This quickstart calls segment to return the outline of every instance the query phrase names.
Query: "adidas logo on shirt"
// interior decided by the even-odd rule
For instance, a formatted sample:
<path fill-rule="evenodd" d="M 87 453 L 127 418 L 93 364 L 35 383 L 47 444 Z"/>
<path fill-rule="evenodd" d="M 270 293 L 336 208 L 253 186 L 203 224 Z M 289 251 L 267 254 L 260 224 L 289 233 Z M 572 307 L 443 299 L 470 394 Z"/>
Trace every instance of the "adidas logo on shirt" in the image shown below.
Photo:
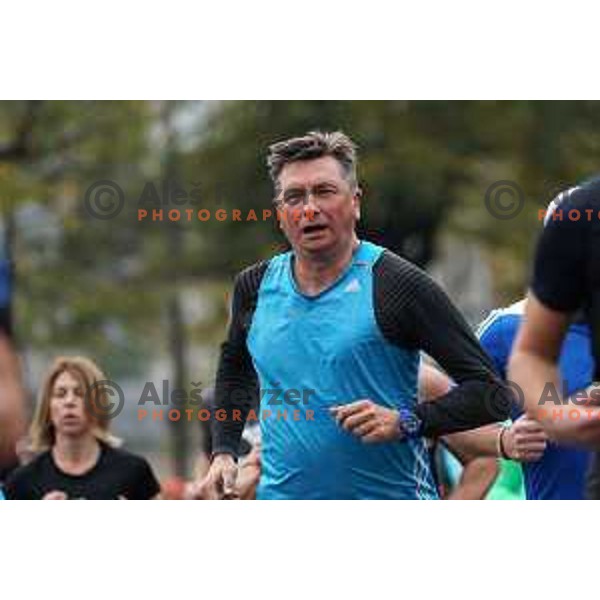
<path fill-rule="evenodd" d="M 359 292 L 361 289 L 360 283 L 359 283 L 358 279 L 354 278 L 346 287 L 344 290 L 345 292 L 354 293 Z"/>

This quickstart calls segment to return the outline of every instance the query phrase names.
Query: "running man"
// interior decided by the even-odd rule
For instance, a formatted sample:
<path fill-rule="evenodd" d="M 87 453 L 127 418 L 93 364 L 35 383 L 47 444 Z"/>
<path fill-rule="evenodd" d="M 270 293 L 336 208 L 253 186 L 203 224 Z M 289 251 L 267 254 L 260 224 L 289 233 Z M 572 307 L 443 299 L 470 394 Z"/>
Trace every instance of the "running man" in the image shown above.
<path fill-rule="evenodd" d="M 281 227 L 293 250 L 249 267 L 236 278 L 227 341 L 223 344 L 216 382 L 216 406 L 225 410 L 228 418 L 214 423 L 214 456 L 207 478 L 214 497 L 224 497 L 234 493 L 237 448 L 258 374 L 261 390 L 277 388 L 294 406 L 276 408 L 300 409 L 301 419 L 268 417 L 262 420 L 262 472 L 257 494 L 258 499 L 332 498 L 421 499 L 438 498 L 424 439 L 475 427 L 506 418 L 512 394 L 498 376 L 462 316 L 435 282 L 414 265 L 387 250 L 357 238 L 355 228 L 360 216 L 361 190 L 357 183 L 355 145 L 344 133 L 313 133 L 271 145 L 268 160 Z M 417 405 L 417 379 L 421 349 L 436 359 L 458 384 L 437 402 Z"/>
<path fill-rule="evenodd" d="M 590 452 L 584 449 L 548 441 L 546 434 L 540 424 L 524 414 L 524 407 L 514 402 L 511 416 L 513 423 L 508 427 L 492 426 L 449 436 L 450 442 L 458 447 L 477 455 L 494 455 L 522 462 L 526 495 L 527 499 L 566 499 L 581 500 L 585 498 L 585 481 L 591 458 Z M 591 329 L 581 315 L 568 329 L 559 360 L 560 373 L 569 395 L 592 384 L 594 370 L 594 361 L 591 350 Z M 505 378 L 512 346 L 522 323 L 526 304 L 524 300 L 504 309 L 493 311 L 480 327 L 478 334 L 482 346 L 492 358 L 499 373 Z M 421 373 L 422 378 L 440 377 L 439 373 L 430 373 L 425 366 Z"/>
<path fill-rule="evenodd" d="M 539 240 L 535 256 L 533 274 L 524 321 L 517 337 L 510 362 L 509 377 L 523 389 L 527 410 L 531 416 L 539 420 L 550 438 L 558 441 L 575 442 L 595 448 L 600 447 L 600 408 L 590 408 L 590 404 L 597 404 L 600 397 L 598 386 L 600 379 L 600 179 L 597 178 L 560 194 L 554 202 L 554 211 L 549 211 L 548 222 Z M 561 398 L 563 415 L 579 413 L 579 418 L 557 418 L 542 400 L 548 396 L 547 389 L 562 390 L 558 365 L 562 346 L 573 316 L 579 310 L 583 311 L 586 321 L 591 325 L 593 354 L 595 363 L 593 379 L 595 383 L 587 387 L 582 395 L 569 394 L 567 398 Z M 600 498 L 600 467 L 596 455 L 588 492 L 591 497 Z"/>

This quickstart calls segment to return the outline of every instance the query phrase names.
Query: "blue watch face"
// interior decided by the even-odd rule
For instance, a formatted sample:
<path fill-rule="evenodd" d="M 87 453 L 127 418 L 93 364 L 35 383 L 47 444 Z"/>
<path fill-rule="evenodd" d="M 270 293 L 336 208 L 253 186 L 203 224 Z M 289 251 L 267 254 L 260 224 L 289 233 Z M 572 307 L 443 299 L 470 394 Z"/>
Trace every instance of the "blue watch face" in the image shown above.
<path fill-rule="evenodd" d="M 408 410 L 403 409 L 399 411 L 400 423 L 400 428 L 406 435 L 411 436 L 416 435 L 419 433 L 421 425 L 421 421 L 415 414 Z"/>

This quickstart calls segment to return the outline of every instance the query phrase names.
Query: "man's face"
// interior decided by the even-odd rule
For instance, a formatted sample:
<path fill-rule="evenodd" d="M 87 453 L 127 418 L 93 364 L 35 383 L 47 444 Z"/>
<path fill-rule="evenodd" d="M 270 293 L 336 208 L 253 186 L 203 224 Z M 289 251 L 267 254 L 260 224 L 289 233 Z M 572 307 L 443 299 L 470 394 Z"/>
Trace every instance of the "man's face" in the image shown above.
<path fill-rule="evenodd" d="M 360 215 L 360 191 L 352 189 L 343 176 L 342 167 L 335 158 L 329 156 L 316 159 L 292 162 L 284 166 L 279 177 L 281 218 L 280 225 L 293 249 L 304 254 L 320 254 L 348 244 L 353 237 L 356 224 Z M 307 204 L 302 201 L 310 191 Z"/>

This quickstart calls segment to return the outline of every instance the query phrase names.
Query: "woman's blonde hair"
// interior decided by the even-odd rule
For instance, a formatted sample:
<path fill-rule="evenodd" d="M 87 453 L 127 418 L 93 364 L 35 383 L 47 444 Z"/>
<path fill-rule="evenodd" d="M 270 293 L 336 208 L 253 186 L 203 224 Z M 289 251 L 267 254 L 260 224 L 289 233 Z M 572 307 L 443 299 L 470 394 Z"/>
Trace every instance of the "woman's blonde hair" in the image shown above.
<path fill-rule="evenodd" d="M 101 417 L 101 410 L 93 407 L 105 406 L 108 398 L 106 388 L 95 384 L 108 379 L 92 360 L 79 356 L 72 357 L 57 357 L 46 374 L 40 390 L 39 398 L 30 429 L 31 449 L 36 452 L 44 451 L 52 447 L 55 441 L 55 433 L 50 414 L 50 402 L 55 381 L 63 372 L 68 372 L 79 380 L 83 387 L 86 399 L 84 408 L 93 421 L 92 432 L 97 439 L 113 446 L 118 446 L 121 442 L 109 433 L 109 420 Z"/>

